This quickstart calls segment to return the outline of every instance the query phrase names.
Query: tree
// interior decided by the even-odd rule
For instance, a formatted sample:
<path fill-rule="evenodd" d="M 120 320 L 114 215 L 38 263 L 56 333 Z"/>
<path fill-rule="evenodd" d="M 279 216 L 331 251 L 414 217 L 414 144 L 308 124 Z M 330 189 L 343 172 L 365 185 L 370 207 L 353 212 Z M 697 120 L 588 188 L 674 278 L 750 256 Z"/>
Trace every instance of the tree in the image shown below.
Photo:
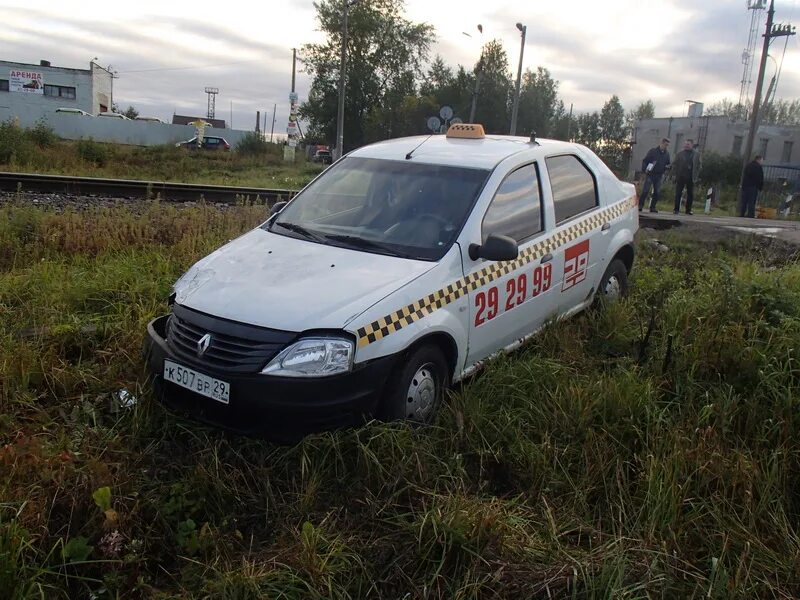
<path fill-rule="evenodd" d="M 759 118 L 759 124 L 791 126 L 800 125 L 800 99 L 789 100 L 779 99 L 763 106 Z M 706 107 L 705 114 L 709 116 L 724 116 L 734 119 L 741 119 L 751 115 L 752 102 L 748 100 L 741 111 L 737 103 L 725 98 Z"/>
<path fill-rule="evenodd" d="M 547 69 L 543 67 L 538 67 L 535 73 L 528 69 L 523 75 L 522 81 L 518 114 L 519 130 L 523 135 L 534 132 L 541 137 L 549 137 L 554 128 L 554 120 L 559 103 L 558 98 L 558 82 L 553 79 Z M 563 109 L 563 102 L 560 107 Z"/>
<path fill-rule="evenodd" d="M 344 128 L 345 150 L 363 145 L 367 138 L 366 125 L 370 124 L 370 137 L 389 135 L 393 129 L 395 116 L 404 104 L 406 96 L 415 94 L 416 85 L 422 78 L 422 67 L 427 58 L 430 45 L 435 38 L 431 25 L 414 23 L 404 17 L 404 0 L 362 0 L 350 9 L 347 40 L 348 62 L 345 92 L 345 119 Z M 329 140 L 335 140 L 343 0 L 320 0 L 314 3 L 319 27 L 326 37 L 324 43 L 304 45 L 301 54 L 301 61 L 312 78 L 312 84 L 308 100 L 300 106 L 300 116 L 309 121 L 309 136 Z"/>
<path fill-rule="evenodd" d="M 600 115 L 596 110 L 595 112 L 581 114 L 576 121 L 576 125 L 575 140 L 593 150 L 597 150 L 602 136 L 600 126 Z"/>
<path fill-rule="evenodd" d="M 636 109 L 629 111 L 626 116 L 626 128 L 632 129 L 639 120 L 646 119 L 651 119 L 655 117 L 655 107 L 652 100 L 648 99 L 638 105 Z"/>
<path fill-rule="evenodd" d="M 127 109 L 122 114 L 128 118 L 130 119 L 134 119 L 139 116 L 139 111 L 134 107 L 130 104 Z"/>
<path fill-rule="evenodd" d="M 509 105 L 511 98 L 512 83 L 509 73 L 509 59 L 499 40 L 492 40 L 483 47 L 481 61 L 476 65 L 475 74 L 480 70 L 481 81 L 479 95 L 477 100 L 476 121 L 482 124 L 488 133 L 507 134 L 510 126 L 510 116 Z"/>
<path fill-rule="evenodd" d="M 623 172 L 629 135 L 625 127 L 625 111 L 618 97 L 614 95 L 604 104 L 599 117 L 599 127 L 601 138 L 601 143 L 599 149 L 600 156 L 614 172 Z"/>

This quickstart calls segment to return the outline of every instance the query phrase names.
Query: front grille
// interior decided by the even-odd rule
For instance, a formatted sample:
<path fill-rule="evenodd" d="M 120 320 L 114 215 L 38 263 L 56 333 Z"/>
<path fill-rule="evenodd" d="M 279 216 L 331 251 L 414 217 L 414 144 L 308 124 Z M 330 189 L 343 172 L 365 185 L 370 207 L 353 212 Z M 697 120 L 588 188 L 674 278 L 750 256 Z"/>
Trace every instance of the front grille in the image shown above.
<path fill-rule="evenodd" d="M 257 373 L 292 340 L 296 337 L 294 333 L 258 327 L 217 318 L 185 308 L 179 305 L 175 305 L 167 326 L 167 342 L 177 358 L 184 360 L 189 363 L 220 371 L 240 373 Z M 210 343 L 202 356 L 198 356 L 198 342 L 207 334 L 211 335 Z"/>

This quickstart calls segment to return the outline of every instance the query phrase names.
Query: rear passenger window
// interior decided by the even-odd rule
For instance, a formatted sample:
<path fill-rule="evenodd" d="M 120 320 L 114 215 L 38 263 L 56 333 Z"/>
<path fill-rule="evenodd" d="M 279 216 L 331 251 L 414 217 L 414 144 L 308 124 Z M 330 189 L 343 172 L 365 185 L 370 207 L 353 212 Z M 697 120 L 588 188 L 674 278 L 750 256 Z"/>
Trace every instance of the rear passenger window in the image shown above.
<path fill-rule="evenodd" d="M 576 156 L 568 155 L 545 158 L 553 196 L 556 225 L 598 206 L 598 194 L 594 176 Z"/>
<path fill-rule="evenodd" d="M 504 235 L 513 238 L 518 243 L 543 230 L 542 221 L 541 198 L 537 170 L 534 163 L 520 168 L 509 174 L 499 187 L 484 217 L 482 227 L 482 238 L 484 243 L 489 234 Z"/>

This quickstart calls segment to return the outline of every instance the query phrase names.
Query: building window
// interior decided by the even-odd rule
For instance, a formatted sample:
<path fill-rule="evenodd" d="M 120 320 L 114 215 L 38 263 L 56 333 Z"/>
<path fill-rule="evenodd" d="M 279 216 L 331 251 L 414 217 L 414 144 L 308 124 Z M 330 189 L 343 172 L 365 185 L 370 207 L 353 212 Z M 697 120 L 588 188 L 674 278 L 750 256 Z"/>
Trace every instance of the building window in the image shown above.
<path fill-rule="evenodd" d="M 781 162 L 784 163 L 790 163 L 792 154 L 793 145 L 793 141 L 785 141 L 783 147 L 782 157 Z"/>
<path fill-rule="evenodd" d="M 0 79 L 0 91 L 9 91 L 9 82 L 8 80 Z"/>
<path fill-rule="evenodd" d="M 484 217 L 482 225 L 482 236 L 484 244 L 489 234 L 509 236 L 518 243 L 543 230 L 540 190 L 536 167 L 532 164 L 520 168 L 509 174 L 500 185 Z"/>
<path fill-rule="evenodd" d="M 51 85 L 44 84 L 44 96 L 57 97 L 67 99 L 76 99 L 76 88 L 74 87 Z"/>
<path fill-rule="evenodd" d="M 550 180 L 555 211 L 556 223 L 559 224 L 580 214 L 590 210 L 598 205 L 598 196 L 596 183 L 593 175 L 576 156 L 568 155 L 549 157 L 545 159 Z"/>
<path fill-rule="evenodd" d="M 767 159 L 767 154 L 768 144 L 769 140 L 766 138 L 762 138 L 760 141 L 759 151 L 758 154 L 763 157 L 763 158 L 766 162 Z"/>
<path fill-rule="evenodd" d="M 741 156 L 743 140 L 743 136 L 734 136 L 733 142 L 732 153 L 734 156 L 739 157 Z"/>

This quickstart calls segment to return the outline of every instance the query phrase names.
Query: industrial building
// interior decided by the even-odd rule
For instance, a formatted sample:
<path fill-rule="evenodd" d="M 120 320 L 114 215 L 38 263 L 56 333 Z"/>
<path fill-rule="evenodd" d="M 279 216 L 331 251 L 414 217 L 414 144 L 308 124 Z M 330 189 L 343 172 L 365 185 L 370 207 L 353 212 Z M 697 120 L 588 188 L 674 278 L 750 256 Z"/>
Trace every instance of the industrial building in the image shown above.
<path fill-rule="evenodd" d="M 87 69 L 81 69 L 52 66 L 49 61 L 43 60 L 38 64 L 4 61 L 0 61 L 0 119 L 18 117 L 21 121 L 28 122 L 52 115 L 59 108 L 69 108 L 78 109 L 93 115 L 111 110 L 113 103 L 113 77 L 111 72 L 92 61 Z"/>
<path fill-rule="evenodd" d="M 689 116 L 664 118 L 642 119 L 635 124 L 632 134 L 632 157 L 630 168 L 631 176 L 640 169 L 642 161 L 648 150 L 656 146 L 664 136 L 671 140 L 670 151 L 672 157 L 683 149 L 684 140 L 691 139 L 697 143 L 701 152 L 714 152 L 723 156 L 732 155 L 744 159 L 742 154 L 746 148 L 750 125 L 747 121 L 731 119 L 727 116 Z M 788 166 L 800 164 L 800 126 L 759 125 L 752 153 L 763 155 L 765 164 L 777 166 Z"/>

